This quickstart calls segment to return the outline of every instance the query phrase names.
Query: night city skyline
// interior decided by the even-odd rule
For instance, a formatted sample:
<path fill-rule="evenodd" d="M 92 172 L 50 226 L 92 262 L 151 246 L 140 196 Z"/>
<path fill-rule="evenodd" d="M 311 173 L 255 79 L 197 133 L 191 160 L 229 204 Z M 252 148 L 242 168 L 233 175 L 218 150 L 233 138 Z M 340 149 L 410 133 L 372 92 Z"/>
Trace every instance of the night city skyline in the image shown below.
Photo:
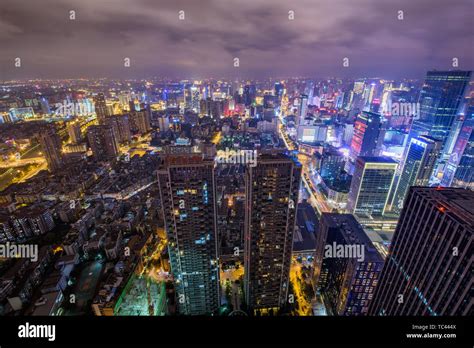
<path fill-rule="evenodd" d="M 472 1 L 299 0 L 292 1 L 226 0 L 2 0 L 0 7 L 0 320 L 2 347 L 33 342 L 69 344 L 196 344 L 235 342 L 309 344 L 459 344 L 468 342 L 474 310 L 473 286 L 474 238 L 474 5 Z"/>

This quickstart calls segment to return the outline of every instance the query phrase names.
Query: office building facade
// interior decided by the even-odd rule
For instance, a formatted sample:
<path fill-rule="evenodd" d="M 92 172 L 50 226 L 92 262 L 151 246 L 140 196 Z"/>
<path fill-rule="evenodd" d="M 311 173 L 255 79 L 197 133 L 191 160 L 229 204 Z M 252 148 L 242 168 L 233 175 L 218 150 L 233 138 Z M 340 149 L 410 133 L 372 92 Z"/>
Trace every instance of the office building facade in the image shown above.
<path fill-rule="evenodd" d="M 410 139 L 422 135 L 428 135 L 441 141 L 442 147 L 442 154 L 441 158 L 448 156 L 446 144 L 462 102 L 469 82 L 471 77 L 471 71 L 429 71 L 426 76 L 424 85 L 419 97 L 420 113 L 419 118 L 414 119 L 410 133 Z"/>
<path fill-rule="evenodd" d="M 405 316 L 463 316 L 472 315 L 473 305 L 472 290 L 473 278 L 472 269 L 473 265 L 474 221 L 474 192 L 470 190 L 451 188 L 410 187 L 390 248 L 389 252 L 374 299 L 369 309 L 369 314 L 374 315 Z"/>
<path fill-rule="evenodd" d="M 384 260 L 365 233 L 362 227 L 352 214 L 344 214 L 322 213 L 319 229 L 317 236 L 314 264 L 314 283 L 316 290 L 320 292 L 327 310 L 332 315 L 366 315 L 379 279 L 379 275 L 383 268 Z"/>
<path fill-rule="evenodd" d="M 396 211 L 400 211 L 403 206 L 403 201 L 410 186 L 428 186 L 431 177 L 441 150 L 441 142 L 433 138 L 426 136 L 422 136 L 415 138 L 411 138 L 409 147 L 401 175 L 400 176 L 397 187 L 392 208 Z"/>
<path fill-rule="evenodd" d="M 363 112 L 358 115 L 354 124 L 353 134 L 351 143 L 350 156 L 354 162 L 358 156 L 378 156 L 384 139 L 384 133 L 381 115 L 371 112 Z"/>
<path fill-rule="evenodd" d="M 364 214 L 383 215 L 386 209 L 389 196 L 394 181 L 395 173 L 397 166 L 397 162 L 387 157 L 358 157 L 356 162 L 355 169 L 350 188 L 347 210 L 355 214 Z"/>
<path fill-rule="evenodd" d="M 456 141 L 453 151 L 450 156 L 444 169 L 441 185 L 447 187 L 451 186 L 456 187 L 474 189 L 474 103 L 468 107 L 463 124 Z"/>

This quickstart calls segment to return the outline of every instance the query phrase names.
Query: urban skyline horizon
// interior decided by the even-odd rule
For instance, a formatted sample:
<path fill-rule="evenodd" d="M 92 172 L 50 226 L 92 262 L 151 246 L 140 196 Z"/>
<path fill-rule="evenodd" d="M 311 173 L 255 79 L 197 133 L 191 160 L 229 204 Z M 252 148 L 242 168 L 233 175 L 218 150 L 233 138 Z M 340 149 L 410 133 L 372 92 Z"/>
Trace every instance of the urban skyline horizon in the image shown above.
<path fill-rule="evenodd" d="M 290 80 L 295 79 L 321 81 L 324 80 L 347 80 L 351 81 L 362 80 L 404 81 L 421 81 L 426 77 L 426 73 L 430 71 L 446 72 L 461 71 L 474 71 L 474 66 L 471 68 L 452 68 L 441 69 L 431 68 L 427 69 L 422 73 L 416 77 L 401 76 L 392 78 L 381 76 L 360 75 L 356 76 L 343 76 L 329 75 L 325 76 L 309 75 L 297 75 L 293 76 L 289 75 L 275 76 L 270 75 L 263 77 L 257 78 L 249 76 L 205 76 L 193 77 L 189 75 L 177 76 L 155 75 L 151 74 L 147 77 L 141 77 L 137 76 L 131 77 L 109 76 L 88 76 L 66 77 L 33 77 L 13 78 L 0 80 L 2 84 L 13 82 L 49 81 L 72 81 L 89 80 L 134 81 L 145 81 L 148 79 L 154 79 L 174 82 L 178 80 L 185 81 L 204 81 L 213 80 L 236 81 L 243 82 L 248 81 L 263 82 L 267 81 Z"/>

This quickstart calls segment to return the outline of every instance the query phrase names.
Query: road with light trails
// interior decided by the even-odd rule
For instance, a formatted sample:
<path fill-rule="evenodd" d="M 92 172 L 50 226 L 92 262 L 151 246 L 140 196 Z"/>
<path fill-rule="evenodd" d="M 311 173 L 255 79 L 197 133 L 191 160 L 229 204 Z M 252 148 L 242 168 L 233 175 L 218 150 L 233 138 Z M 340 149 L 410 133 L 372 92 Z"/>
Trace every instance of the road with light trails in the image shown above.
<path fill-rule="evenodd" d="M 326 202 L 323 196 L 319 191 L 317 187 L 310 178 L 311 177 L 308 168 L 308 156 L 302 153 L 298 154 L 298 159 L 302 165 L 302 181 L 310 196 L 310 204 L 314 207 L 317 212 L 318 218 L 324 212 L 331 212 L 332 210 Z M 287 149 L 292 151 L 297 149 L 297 144 L 289 138 L 284 130 L 284 125 L 283 127 L 282 122 L 279 126 L 279 133 L 284 142 Z M 281 121 L 282 119 L 281 113 L 279 117 Z"/>

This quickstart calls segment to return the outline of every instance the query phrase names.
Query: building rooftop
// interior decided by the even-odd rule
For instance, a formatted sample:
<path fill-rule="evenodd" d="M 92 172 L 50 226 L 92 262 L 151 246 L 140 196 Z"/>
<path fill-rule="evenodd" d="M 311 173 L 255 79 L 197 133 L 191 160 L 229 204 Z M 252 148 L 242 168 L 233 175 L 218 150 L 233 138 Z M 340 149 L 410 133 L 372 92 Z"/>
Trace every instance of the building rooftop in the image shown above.
<path fill-rule="evenodd" d="M 438 202 L 446 211 L 446 213 L 462 223 L 467 225 L 471 228 L 474 228 L 474 191 L 462 188 L 428 187 L 411 187 L 410 189 L 424 196 L 429 199 Z"/>
<path fill-rule="evenodd" d="M 365 262 L 383 262 L 383 258 L 379 253 L 368 236 L 352 214 L 323 213 L 320 219 L 330 228 L 341 230 L 348 244 L 363 244 L 365 247 Z"/>
<path fill-rule="evenodd" d="M 49 316 L 55 304 L 59 294 L 59 291 L 54 291 L 56 292 L 52 292 L 45 294 L 41 295 L 46 301 L 44 304 L 37 306 L 32 314 L 32 316 Z"/>
<path fill-rule="evenodd" d="M 303 202 L 298 205 L 297 218 L 297 226 L 294 237 L 293 242 L 293 251 L 298 252 L 312 250 L 314 250 L 316 245 L 316 234 L 318 231 L 318 226 L 319 226 L 317 217 L 313 207 L 307 202 Z"/>
<path fill-rule="evenodd" d="M 379 156 L 381 157 L 367 156 L 361 156 L 357 158 L 367 163 L 390 163 L 397 164 L 398 162 L 389 157 Z"/>

